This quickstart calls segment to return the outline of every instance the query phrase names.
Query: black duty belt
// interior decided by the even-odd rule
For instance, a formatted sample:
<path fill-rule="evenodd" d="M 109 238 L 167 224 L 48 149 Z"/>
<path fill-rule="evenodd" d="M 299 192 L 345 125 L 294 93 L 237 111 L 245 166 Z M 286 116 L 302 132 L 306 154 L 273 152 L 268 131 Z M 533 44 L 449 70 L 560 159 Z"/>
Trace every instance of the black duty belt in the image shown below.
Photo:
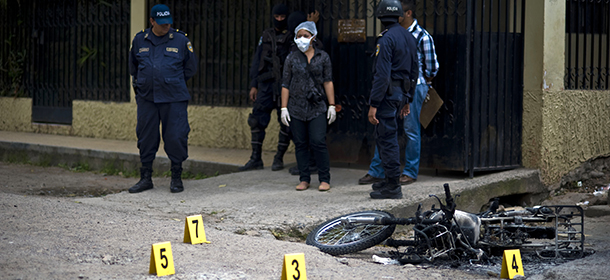
<path fill-rule="evenodd" d="M 392 79 L 391 84 L 393 86 L 399 87 L 402 89 L 403 93 L 403 94 L 407 94 L 410 91 L 411 87 L 411 81 L 407 79 L 405 80 L 400 80 Z M 390 89 L 388 87 L 388 92 L 390 96 L 392 94 Z"/>

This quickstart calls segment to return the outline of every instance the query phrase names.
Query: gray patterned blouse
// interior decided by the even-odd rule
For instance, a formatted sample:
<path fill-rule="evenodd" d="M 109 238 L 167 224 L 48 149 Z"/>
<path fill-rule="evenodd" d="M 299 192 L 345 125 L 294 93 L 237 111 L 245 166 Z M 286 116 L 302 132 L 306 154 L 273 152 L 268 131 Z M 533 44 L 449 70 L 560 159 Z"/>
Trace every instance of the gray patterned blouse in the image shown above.
<path fill-rule="evenodd" d="M 282 87 L 289 89 L 289 97 L 287 107 L 291 117 L 303 121 L 308 121 L 313 119 L 327 111 L 326 102 L 327 98 L 323 86 L 324 82 L 332 81 L 332 68 L 330 59 L 328 54 L 322 50 L 314 49 L 314 55 L 311 60 L 309 66 L 313 75 L 309 74 L 307 69 L 308 65 L 306 55 L 299 51 L 294 51 L 290 53 L 286 59 L 284 66 L 282 82 Z M 315 91 L 321 95 L 324 101 L 313 104 L 307 100 L 307 94 L 311 91 Z M 311 76 L 317 81 L 312 81 Z"/>

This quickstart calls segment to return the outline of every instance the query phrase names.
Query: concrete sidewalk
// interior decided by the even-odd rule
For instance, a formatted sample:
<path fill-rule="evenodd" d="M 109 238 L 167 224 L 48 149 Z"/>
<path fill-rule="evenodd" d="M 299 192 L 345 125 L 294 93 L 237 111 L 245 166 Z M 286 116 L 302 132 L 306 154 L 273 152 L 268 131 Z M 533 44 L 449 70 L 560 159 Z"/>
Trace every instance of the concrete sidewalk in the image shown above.
<path fill-rule="evenodd" d="M 238 167 L 248 161 L 250 150 L 213 149 L 198 147 L 189 147 L 189 159 L 184 163 L 185 169 L 217 176 L 201 180 L 185 180 L 185 192 L 177 194 L 169 194 L 167 178 L 154 178 L 155 189 L 138 194 L 120 193 L 103 197 L 82 199 L 82 203 L 113 205 L 119 209 L 125 207 L 145 208 L 150 210 L 189 215 L 197 213 L 217 213 L 231 222 L 218 225 L 228 230 L 271 229 L 279 227 L 290 230 L 297 229 L 306 232 L 307 228 L 317 224 L 321 221 L 338 215 L 362 210 L 377 209 L 385 210 L 401 216 L 411 216 L 420 202 L 425 208 L 437 203 L 429 194 L 443 195 L 443 183 L 449 183 L 453 194 L 461 194 L 456 200 L 459 209 L 476 212 L 493 197 L 521 195 L 525 199 L 535 200 L 537 196 L 544 195 L 546 188 L 541 184 L 537 170 L 519 169 L 476 176 L 470 180 L 466 174 L 458 172 L 437 172 L 433 170 L 423 170 L 415 183 L 403 187 L 404 198 L 399 200 L 373 200 L 369 198 L 370 185 L 358 185 L 358 179 L 367 173 L 364 169 L 331 167 L 331 192 L 317 192 L 318 180 L 317 175 L 312 175 L 312 188 L 302 192 L 295 191 L 299 176 L 290 176 L 286 169 L 273 172 L 270 168 L 273 152 L 264 152 L 265 169 L 246 172 L 236 172 Z M 126 169 L 139 167 L 139 157 L 135 141 L 123 141 L 28 133 L 0 131 L 0 160 L 6 161 L 29 162 L 48 165 L 86 163 L 94 170 L 99 170 L 106 165 L 111 164 Z M 169 161 L 161 148 L 154 168 L 169 168 Z M 292 167 L 295 162 L 294 154 L 286 154 L 285 164 Z"/>
<path fill-rule="evenodd" d="M 56 135 L 46 134 L 0 131 L 0 151 L 8 151 L 0 159 L 7 160 L 7 156 L 12 157 L 17 161 L 22 161 L 26 156 L 30 161 L 54 165 L 58 163 L 69 164 L 75 164 L 87 161 L 92 169 L 99 170 L 109 163 L 120 169 L 137 169 L 139 165 L 139 153 L 136 141 L 128 141 Z M 237 168 L 248 161 L 251 151 L 242 149 L 227 149 L 207 148 L 196 146 L 188 146 L 189 157 L 184 164 L 185 170 L 200 172 L 210 175 L 237 172 Z M 155 169 L 169 170 L 169 161 L 161 143 L 155 162 Z M 285 165 L 291 166 L 297 163 L 294 153 L 287 153 L 284 158 Z M 274 152 L 263 152 L 263 160 L 266 165 L 270 166 L 273 160 Z"/>

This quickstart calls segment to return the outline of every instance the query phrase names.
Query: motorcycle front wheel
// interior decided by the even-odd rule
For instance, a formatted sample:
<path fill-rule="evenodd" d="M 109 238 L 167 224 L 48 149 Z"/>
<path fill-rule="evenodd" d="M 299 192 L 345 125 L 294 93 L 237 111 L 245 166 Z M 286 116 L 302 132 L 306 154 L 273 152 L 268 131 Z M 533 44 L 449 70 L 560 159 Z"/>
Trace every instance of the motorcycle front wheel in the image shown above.
<path fill-rule="evenodd" d="M 395 225 L 381 225 L 357 223 L 348 225 L 343 225 L 340 219 L 350 217 L 386 217 L 393 218 L 392 214 L 382 211 L 371 210 L 373 211 L 363 211 L 340 216 L 327 221 L 321 224 L 307 235 L 306 244 L 317 247 L 323 252 L 333 255 L 341 255 L 360 251 L 376 245 L 380 243 L 392 235 L 395 229 Z"/>

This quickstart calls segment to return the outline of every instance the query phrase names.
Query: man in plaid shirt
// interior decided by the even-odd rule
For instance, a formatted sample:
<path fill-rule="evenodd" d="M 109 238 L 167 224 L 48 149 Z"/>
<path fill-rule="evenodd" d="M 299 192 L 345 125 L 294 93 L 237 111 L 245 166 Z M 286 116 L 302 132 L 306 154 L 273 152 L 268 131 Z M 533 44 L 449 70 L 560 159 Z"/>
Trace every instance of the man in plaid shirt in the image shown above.
<path fill-rule="evenodd" d="M 399 182 L 403 185 L 412 183 L 416 181 L 419 170 L 419 166 L 421 146 L 421 137 L 420 114 L 422 105 L 430 87 L 430 83 L 437 73 L 439 66 L 432 36 L 424 29 L 420 27 L 414 16 L 415 0 L 401 0 L 404 16 L 400 18 L 400 24 L 412 34 L 417 39 L 417 52 L 419 64 L 419 76 L 417 82 L 416 91 L 410 109 L 410 114 L 404 118 L 404 128 L 408 139 L 405 154 L 405 165 Z M 385 174 L 377 147 L 368 172 L 364 177 L 359 179 L 359 184 L 371 184 L 384 181 Z"/>

